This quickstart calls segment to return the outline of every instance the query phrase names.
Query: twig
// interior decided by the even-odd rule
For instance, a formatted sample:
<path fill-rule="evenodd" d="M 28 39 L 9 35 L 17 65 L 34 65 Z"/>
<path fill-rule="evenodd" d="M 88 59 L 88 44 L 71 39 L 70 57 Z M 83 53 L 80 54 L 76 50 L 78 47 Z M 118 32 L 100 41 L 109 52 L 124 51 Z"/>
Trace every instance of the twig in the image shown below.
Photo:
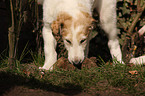
<path fill-rule="evenodd" d="M 11 18 L 12 21 L 11 22 L 11 27 L 9 28 L 9 32 L 8 36 L 9 40 L 9 57 L 8 62 L 11 70 L 12 69 L 13 69 L 14 66 L 12 65 L 15 64 L 14 51 L 14 49 L 15 45 L 14 47 L 15 41 L 15 34 L 14 30 L 15 32 L 14 26 L 15 28 L 14 23 L 15 25 L 14 17 L 14 13 L 12 0 L 10 0 L 10 4 Z"/>

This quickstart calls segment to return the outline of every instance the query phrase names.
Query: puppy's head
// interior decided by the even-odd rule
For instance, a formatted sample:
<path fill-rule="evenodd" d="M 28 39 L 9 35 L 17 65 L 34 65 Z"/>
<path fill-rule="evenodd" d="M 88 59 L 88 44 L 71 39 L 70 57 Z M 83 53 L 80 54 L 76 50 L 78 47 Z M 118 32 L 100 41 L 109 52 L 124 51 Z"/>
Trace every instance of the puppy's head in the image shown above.
<path fill-rule="evenodd" d="M 92 20 L 93 20 L 91 16 L 87 13 L 83 12 L 80 12 L 75 18 L 66 13 L 64 13 L 64 12 L 60 14 L 57 18 L 57 20 L 52 23 L 52 27 L 51 25 L 54 35 L 55 33 L 56 35 L 61 27 L 61 34 L 66 48 L 68 52 L 68 58 L 70 62 L 71 63 L 77 66 L 79 66 L 83 61 L 85 57 L 85 53 L 84 52 L 87 44 L 88 38 L 90 31 L 89 31 L 91 26 Z"/>

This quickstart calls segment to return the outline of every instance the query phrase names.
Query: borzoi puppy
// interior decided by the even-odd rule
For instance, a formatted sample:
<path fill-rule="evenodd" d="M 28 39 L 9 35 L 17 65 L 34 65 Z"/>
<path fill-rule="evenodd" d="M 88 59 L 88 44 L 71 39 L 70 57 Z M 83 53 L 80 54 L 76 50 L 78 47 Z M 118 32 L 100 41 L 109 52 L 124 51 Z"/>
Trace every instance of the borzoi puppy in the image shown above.
<path fill-rule="evenodd" d="M 68 58 L 69 62 L 75 65 L 80 65 L 83 61 L 85 57 L 85 50 L 87 45 L 89 33 L 89 27 L 90 27 L 93 20 L 92 15 L 95 8 L 98 12 L 100 17 L 100 21 L 102 29 L 106 32 L 107 35 L 109 40 L 108 44 L 112 58 L 116 58 L 119 62 L 122 62 L 122 55 L 119 43 L 117 36 L 116 19 L 116 0 L 44 0 L 43 5 L 43 20 L 44 24 L 43 29 L 44 49 L 45 55 L 45 59 L 44 66 L 39 68 L 42 69 L 51 70 L 53 65 L 57 60 L 57 54 L 55 50 L 57 43 L 52 33 L 53 32 L 57 31 L 61 27 L 62 32 L 61 33 L 64 43 L 65 46 L 68 52 Z"/>

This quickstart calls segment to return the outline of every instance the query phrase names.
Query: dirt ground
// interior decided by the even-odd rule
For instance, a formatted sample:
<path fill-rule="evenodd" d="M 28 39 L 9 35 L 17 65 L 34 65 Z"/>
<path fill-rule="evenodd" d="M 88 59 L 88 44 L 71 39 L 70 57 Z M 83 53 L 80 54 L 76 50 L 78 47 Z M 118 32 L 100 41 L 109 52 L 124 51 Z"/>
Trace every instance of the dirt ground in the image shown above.
<path fill-rule="evenodd" d="M 119 96 L 127 96 L 129 95 L 124 95 L 120 93 L 117 91 L 115 91 L 119 89 L 111 87 L 109 89 L 105 91 L 101 91 L 95 92 L 91 94 L 89 94 L 85 92 L 83 92 L 79 86 L 74 86 L 77 88 L 75 89 L 68 88 L 66 89 L 61 88 L 58 86 L 54 86 L 50 84 L 51 85 L 47 84 L 45 86 L 45 84 L 37 84 L 41 82 L 38 82 L 34 80 L 34 84 L 36 84 L 36 85 L 35 85 L 32 86 L 26 78 L 20 77 L 13 74 L 14 75 L 10 74 L 6 74 L 2 72 L 3 73 L 0 73 L 1 80 L 0 81 L 0 96 L 116 96 L 114 95 Z M 21 82 L 16 82 L 19 80 L 21 80 Z M 37 86 L 37 85 L 42 85 L 41 86 Z"/>
<path fill-rule="evenodd" d="M 21 76 L 19 76 L 15 74 L 4 72 L 0 72 L 0 96 L 90 96 L 90 95 L 84 92 L 82 92 L 81 88 L 78 87 L 80 86 L 73 86 L 77 88 L 75 89 L 70 88 L 65 89 L 58 86 L 54 86 L 54 85 L 47 83 L 49 84 L 43 84 L 43 83 L 38 81 L 38 80 L 25 78 Z M 33 81 L 33 85 L 32 83 Z"/>
<path fill-rule="evenodd" d="M 51 91 L 45 91 L 41 89 L 32 89 L 22 86 L 15 86 L 15 87 L 10 89 L 10 90 L 3 94 L 3 96 L 68 96 L 66 95 L 73 96 L 92 96 L 88 94 L 83 92 L 78 93 L 74 94 L 75 92 L 76 91 L 73 91 L 68 94 L 59 93 Z M 71 94 L 72 92 L 73 94 Z"/>
<path fill-rule="evenodd" d="M 78 92 L 74 90 L 73 92 L 73 90 L 66 92 L 68 94 L 64 94 L 60 92 L 60 93 L 52 91 L 45 91 L 41 89 L 32 89 L 22 86 L 16 86 L 12 88 L 5 92 L 2 96 L 113 96 L 117 95 L 115 96 L 129 96 L 127 95 L 123 95 L 117 92 L 114 91 L 110 92 L 112 91 L 98 92 L 98 94 L 94 94 L 94 95 L 93 94 L 89 94 L 84 92 Z"/>
<path fill-rule="evenodd" d="M 32 76 L 31 78 L 27 78 L 20 75 L 16 73 L 8 72 L 6 72 L 2 70 L 0 70 L 0 96 L 113 96 L 117 95 L 118 96 L 129 96 L 121 93 L 120 94 L 119 88 L 111 87 L 113 86 L 107 86 L 109 87 L 105 90 L 101 90 L 99 91 L 90 88 L 90 93 L 84 92 L 84 90 L 80 87 L 82 86 L 77 85 L 67 84 L 69 83 L 65 84 L 70 86 L 63 88 L 61 86 L 57 86 L 48 82 L 49 83 L 44 83 L 39 80 L 38 80 Z M 88 68 L 93 67 L 97 67 L 96 63 L 93 63 L 96 61 L 94 57 L 90 58 L 86 58 L 83 64 L 82 63 L 82 68 L 86 67 Z M 69 65 L 68 63 L 67 68 L 64 64 L 68 62 L 67 60 L 64 60 L 64 58 L 60 58 L 57 62 L 56 64 L 58 64 L 57 67 L 58 67 L 69 70 L 74 70 L 74 69 L 73 65 Z M 107 85 L 108 84 L 107 81 L 103 81 L 105 82 L 98 82 L 98 84 L 101 88 L 105 88 Z M 25 69 L 27 69 L 29 70 L 29 67 Z M 36 65 L 32 65 L 35 66 L 36 68 Z M 31 67 L 30 71 L 32 68 L 31 66 L 30 69 Z"/>

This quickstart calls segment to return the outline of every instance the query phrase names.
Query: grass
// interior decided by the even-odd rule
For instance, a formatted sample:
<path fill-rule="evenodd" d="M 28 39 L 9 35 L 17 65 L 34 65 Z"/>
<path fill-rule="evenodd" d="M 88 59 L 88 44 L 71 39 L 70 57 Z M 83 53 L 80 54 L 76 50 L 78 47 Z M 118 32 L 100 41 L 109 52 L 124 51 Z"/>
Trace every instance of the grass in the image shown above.
<path fill-rule="evenodd" d="M 15 76 L 19 76 L 23 78 L 25 78 L 23 84 L 24 82 L 33 86 L 33 88 L 40 88 L 45 90 L 49 90 L 58 91 L 58 89 L 65 90 L 74 90 L 87 92 L 87 93 L 95 95 L 101 94 L 103 92 L 117 92 L 121 94 L 132 95 L 141 95 L 145 94 L 145 67 L 143 66 L 132 66 L 132 67 L 125 65 L 119 64 L 115 64 L 115 66 L 108 64 L 101 64 L 101 66 L 99 67 L 88 69 L 79 70 L 69 71 L 61 69 L 59 69 L 59 68 L 53 71 L 44 71 L 43 75 L 38 68 L 40 66 L 42 66 L 44 59 L 42 56 L 38 57 L 33 55 L 34 62 L 31 64 L 20 64 L 20 62 L 17 62 L 17 67 L 15 70 L 11 70 L 11 72 L 8 68 L 4 70 L 1 70 L 1 74 L 3 72 L 10 74 L 14 74 Z M 6 67 L 6 64 L 0 64 L 4 66 L 0 68 L 2 68 Z M 136 71 L 136 73 L 132 74 L 129 72 L 132 71 L 130 72 Z M 27 81 L 25 81 L 26 77 L 27 79 Z M 21 80 L 17 80 L 20 82 L 21 82 Z M 3 78 L 1 75 L 0 77 Z"/>

